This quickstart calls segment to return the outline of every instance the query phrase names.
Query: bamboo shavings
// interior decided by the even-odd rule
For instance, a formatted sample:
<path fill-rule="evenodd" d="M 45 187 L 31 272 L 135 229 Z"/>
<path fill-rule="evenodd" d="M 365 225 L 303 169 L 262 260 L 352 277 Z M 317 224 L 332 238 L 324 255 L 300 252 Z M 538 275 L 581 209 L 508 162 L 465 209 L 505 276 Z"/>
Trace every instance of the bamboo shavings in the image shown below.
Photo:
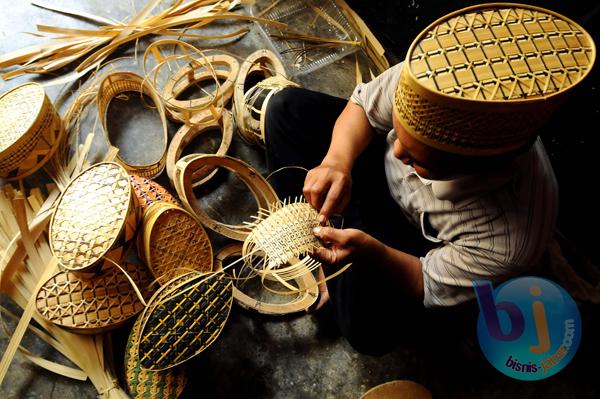
<path fill-rule="evenodd" d="M 47 42 L 16 50 L 0 56 L 0 68 L 5 68 L 21 64 L 21 66 L 1 76 L 6 80 L 25 74 L 46 74 L 63 67 L 81 58 L 86 57 L 75 69 L 74 73 L 50 84 L 60 84 L 73 80 L 98 67 L 118 48 L 125 44 L 151 34 L 177 36 L 186 36 L 185 30 L 203 27 L 216 20 L 231 19 L 254 21 L 284 27 L 284 24 L 236 13 L 230 11 L 239 5 L 240 1 L 191 0 L 185 3 L 181 0 L 175 1 L 173 5 L 154 15 L 150 15 L 161 2 L 161 0 L 150 0 L 142 9 L 125 24 L 111 24 L 103 26 L 96 30 L 86 30 L 44 26 L 38 27 L 39 31 L 57 34 Z M 239 35 L 246 34 L 247 30 L 238 30 Z M 70 11 L 69 14 L 83 14 Z M 86 19 L 94 19 L 88 14 Z"/>
<path fill-rule="evenodd" d="M 35 245 L 26 253 L 24 249 L 24 242 L 12 199 L 21 194 L 10 186 L 0 188 L 0 245 L 3 249 L 1 266 L 2 274 L 1 288 L 16 304 L 25 309 L 48 265 L 53 259 L 48 242 L 42 233 L 49 221 L 48 215 L 57 196 L 57 190 L 52 191 L 45 202 L 40 190 L 32 190 L 31 195 L 23 202 L 26 226 Z M 44 340 L 78 366 L 89 378 L 103 398 L 112 399 L 124 399 L 128 396 L 118 387 L 112 365 L 112 353 L 110 340 L 106 341 L 109 336 L 99 335 L 85 336 L 69 332 L 48 322 L 36 313 L 31 316 L 48 334 Z M 46 363 L 51 371 L 60 372 L 53 369 L 52 363 Z"/>

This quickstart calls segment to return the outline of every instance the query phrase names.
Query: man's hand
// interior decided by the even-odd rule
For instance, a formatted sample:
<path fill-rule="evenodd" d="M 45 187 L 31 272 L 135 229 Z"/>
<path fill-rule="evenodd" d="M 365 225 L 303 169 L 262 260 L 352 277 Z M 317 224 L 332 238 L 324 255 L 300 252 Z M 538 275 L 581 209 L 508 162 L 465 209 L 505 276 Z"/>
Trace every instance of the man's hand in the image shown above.
<path fill-rule="evenodd" d="M 332 214 L 339 213 L 347 206 L 351 196 L 352 179 L 349 169 L 338 164 L 324 162 L 319 166 L 309 171 L 304 184 L 303 193 L 308 203 L 316 209 L 320 211 L 321 218 L 323 221 L 328 219 Z"/>
<path fill-rule="evenodd" d="M 314 229 L 315 235 L 326 243 L 328 247 L 320 249 L 313 254 L 315 258 L 327 264 L 341 266 L 359 259 L 364 259 L 375 256 L 383 250 L 384 245 L 376 239 L 360 230 L 354 229 L 337 229 L 330 227 L 318 227 Z"/>

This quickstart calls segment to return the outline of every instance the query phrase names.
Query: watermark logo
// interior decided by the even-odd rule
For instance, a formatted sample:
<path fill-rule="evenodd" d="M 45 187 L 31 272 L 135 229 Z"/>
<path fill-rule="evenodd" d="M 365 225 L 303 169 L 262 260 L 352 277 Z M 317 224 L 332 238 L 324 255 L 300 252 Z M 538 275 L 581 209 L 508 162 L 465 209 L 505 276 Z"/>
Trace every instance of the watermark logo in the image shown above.
<path fill-rule="evenodd" d="M 486 357 L 494 367 L 506 375 L 517 379 L 530 381 L 547 378 L 557 373 L 569 363 L 575 354 L 580 343 L 581 331 L 581 318 L 576 304 L 568 293 L 560 286 L 549 280 L 536 277 L 521 277 L 507 281 L 494 290 L 490 281 L 476 281 L 474 285 L 480 310 L 477 326 L 477 331 L 480 345 Z"/>

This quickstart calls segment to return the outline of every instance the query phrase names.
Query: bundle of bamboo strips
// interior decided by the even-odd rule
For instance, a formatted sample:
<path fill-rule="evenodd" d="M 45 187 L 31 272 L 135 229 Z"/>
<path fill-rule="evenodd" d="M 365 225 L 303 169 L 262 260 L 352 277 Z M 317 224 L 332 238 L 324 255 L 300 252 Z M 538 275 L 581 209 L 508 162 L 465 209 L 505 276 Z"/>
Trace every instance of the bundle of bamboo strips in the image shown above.
<path fill-rule="evenodd" d="M 32 317 L 45 331 L 34 329 L 39 336 L 74 363 L 80 370 L 53 363 L 31 355 L 29 357 L 39 365 L 57 373 L 74 378 L 82 379 L 89 378 L 98 391 L 101 397 L 114 399 L 127 398 L 125 392 L 118 386 L 112 363 L 110 336 L 101 334 L 88 336 L 76 334 L 63 329 L 45 320 L 32 310 L 35 294 L 40 283 L 57 270 L 56 260 L 52 255 L 44 232 L 49 221 L 52 208 L 59 192 L 54 186 L 49 188 L 50 194 L 45 201 L 40 189 L 33 189 L 27 198 L 20 192 L 7 185 L 0 189 L 0 245 L 3 249 L 0 267 L 2 272 L 0 289 L 25 310 L 0 363 L 0 384 L 3 379 L 27 326 Z"/>
<path fill-rule="evenodd" d="M 104 25 L 96 29 L 78 29 L 41 25 L 37 26 L 38 31 L 57 35 L 47 42 L 20 49 L 0 56 L 0 68 L 5 68 L 21 64 L 21 66 L 1 76 L 6 80 L 25 74 L 45 74 L 63 67 L 81 58 L 86 57 L 75 69 L 73 73 L 51 84 L 61 84 L 75 79 L 100 66 L 118 47 L 147 35 L 164 35 L 182 37 L 207 38 L 207 36 L 187 33 L 188 29 L 202 28 L 214 21 L 226 19 L 237 19 L 272 24 L 282 27 L 283 24 L 230 11 L 241 4 L 240 0 L 225 1 L 221 0 L 194 0 L 186 2 L 178 0 L 164 10 L 151 15 L 162 0 L 150 0 L 141 10 L 126 23 L 122 23 L 88 14 L 55 7 L 36 1 L 31 3 L 41 7 L 67 14 L 79 16 Z M 243 29 L 220 36 L 209 36 L 213 39 L 244 35 L 249 29 Z"/>

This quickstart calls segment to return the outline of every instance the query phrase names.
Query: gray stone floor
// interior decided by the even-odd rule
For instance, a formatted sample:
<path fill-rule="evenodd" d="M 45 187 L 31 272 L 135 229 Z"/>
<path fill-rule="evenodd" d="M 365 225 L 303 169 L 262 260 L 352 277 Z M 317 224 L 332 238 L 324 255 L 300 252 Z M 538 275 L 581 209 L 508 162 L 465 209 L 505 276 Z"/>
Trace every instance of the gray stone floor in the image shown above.
<path fill-rule="evenodd" d="M 597 370 L 598 347 L 593 338 L 600 329 L 592 316 L 597 314 L 597 309 L 585 310 L 583 341 L 576 359 L 557 376 L 545 381 L 526 383 L 507 378 L 492 368 L 482 356 L 477 343 L 470 337 L 458 340 L 446 340 L 443 325 L 437 331 L 419 331 L 419 326 L 405 320 L 407 328 L 417 329 L 422 337 L 418 342 L 404 344 L 392 353 L 376 358 L 357 353 L 340 337 L 325 311 L 315 315 L 304 314 L 282 317 L 267 317 L 235 308 L 223 333 L 215 344 L 189 364 L 190 384 L 182 397 L 237 398 L 357 398 L 372 386 L 395 379 L 410 379 L 424 384 L 439 398 L 600 398 Z M 91 384 L 72 381 L 41 370 L 17 354 L 4 383 L 0 388 L 0 398 L 82 399 L 95 397 L 96 393 Z M 0 22 L 0 54 L 33 43 L 38 39 L 17 32 L 34 31 L 37 23 L 75 27 L 89 25 L 84 22 L 33 7 L 28 2 L 0 0 L 4 12 Z M 134 102 L 119 110 L 111 109 L 109 114 L 129 139 L 123 141 L 122 154 L 127 159 L 134 159 L 140 155 L 151 157 L 149 152 L 140 152 L 135 144 L 143 139 L 150 144 L 161 140 L 155 116 Z M 305 87 L 344 97 L 350 94 L 354 86 L 354 55 L 314 72 L 296 79 Z M 54 3 L 119 19 L 131 14 L 131 2 L 114 0 L 92 1 L 61 0 Z M 265 46 L 265 39 L 254 27 L 251 33 L 226 49 L 242 56 Z M 236 135 L 230 153 L 247 161 L 263 172 L 264 166 L 260 149 L 247 147 Z M 246 212 L 253 210 L 245 196 L 232 198 L 220 204 L 215 194 L 208 193 L 208 201 L 213 201 L 221 213 L 230 214 L 234 208 Z M 34 337 L 26 336 L 25 346 L 52 359 L 62 359 Z M 128 333 L 126 326 L 115 332 L 114 352 L 117 364 L 122 362 L 123 338 Z M 47 92 L 55 102 L 60 94 L 72 99 L 70 92 L 78 86 L 64 88 L 52 87 Z M 188 151 L 206 149 L 215 145 L 216 136 L 191 145 Z M 4 91 L 32 78 L 25 77 L 6 82 L 0 81 L 0 92 Z M 141 68 L 130 59 L 119 62 L 119 67 L 140 72 Z M 9 342 L 7 337 L 0 336 L 0 354 Z M 226 241 L 211 235 L 217 248 Z M 168 135 L 173 136 L 178 126 L 170 123 Z M 168 181 L 163 174 L 158 180 L 168 188 Z M 139 115 L 135 119 L 126 117 L 119 121 L 119 114 L 124 115 Z M 235 185 L 235 181 L 228 177 L 223 184 Z M 130 47 L 123 55 L 134 55 Z M 402 317 L 402 311 L 390 317 Z M 134 1 L 139 10 L 141 1 Z M 100 138 L 97 147 L 103 146 Z"/>

